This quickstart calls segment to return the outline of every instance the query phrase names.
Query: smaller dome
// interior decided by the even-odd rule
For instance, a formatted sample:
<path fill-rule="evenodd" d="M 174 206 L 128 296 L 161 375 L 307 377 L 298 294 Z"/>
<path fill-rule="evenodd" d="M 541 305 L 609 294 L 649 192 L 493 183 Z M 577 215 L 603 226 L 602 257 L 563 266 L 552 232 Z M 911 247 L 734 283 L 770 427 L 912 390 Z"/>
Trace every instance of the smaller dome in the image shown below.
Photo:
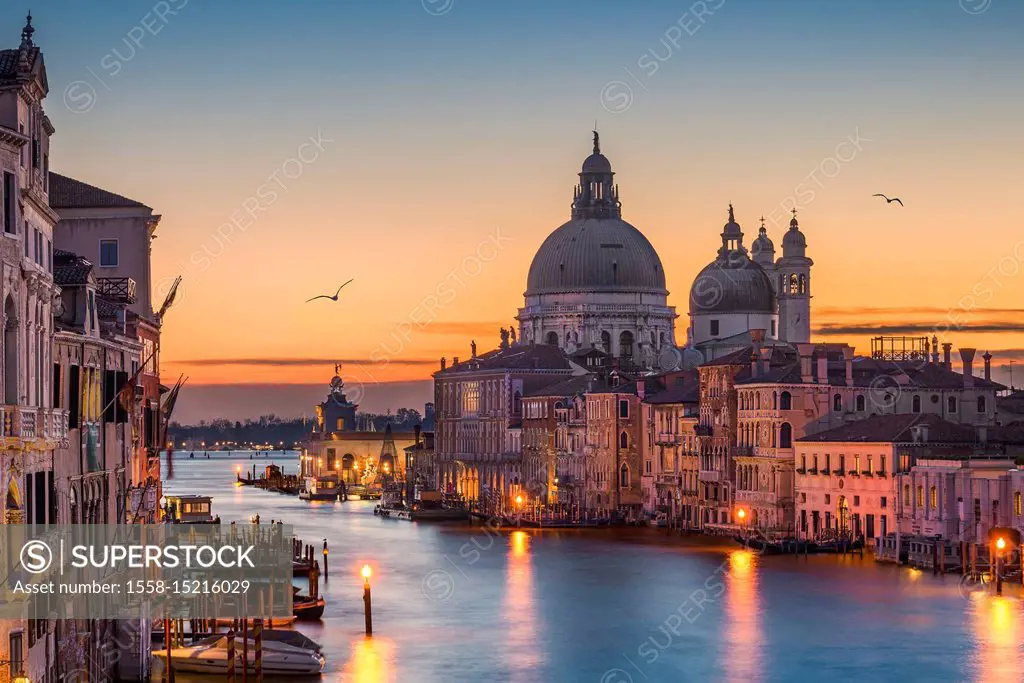
<path fill-rule="evenodd" d="M 783 257 L 790 257 L 794 256 L 799 257 L 805 256 L 806 246 L 806 238 L 799 229 L 799 225 L 795 215 L 790 223 L 790 228 L 783 238 Z"/>
<path fill-rule="evenodd" d="M 769 276 L 760 265 L 739 252 L 733 252 L 728 259 L 719 259 L 711 263 L 702 270 L 694 281 L 690 293 L 690 314 L 717 313 L 775 313 L 774 289 Z"/>
<path fill-rule="evenodd" d="M 610 162 L 602 153 L 596 152 L 587 157 L 583 163 L 582 168 L 582 173 L 586 174 L 593 173 L 611 173 L 611 166 Z"/>
<path fill-rule="evenodd" d="M 774 259 L 774 244 L 767 235 L 766 229 L 763 224 L 759 230 L 759 236 L 752 242 L 751 252 L 754 260 L 760 263 L 771 263 Z"/>

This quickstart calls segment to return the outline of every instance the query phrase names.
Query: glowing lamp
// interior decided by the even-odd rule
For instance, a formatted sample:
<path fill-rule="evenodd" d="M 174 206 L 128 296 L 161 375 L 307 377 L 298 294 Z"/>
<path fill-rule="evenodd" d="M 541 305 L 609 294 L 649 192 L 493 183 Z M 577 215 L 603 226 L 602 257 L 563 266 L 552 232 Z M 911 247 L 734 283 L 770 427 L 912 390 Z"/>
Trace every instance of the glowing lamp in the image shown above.
<path fill-rule="evenodd" d="M 523 500 L 523 499 L 522 495 L 517 495 L 515 499 L 515 501 L 517 505 L 522 504 Z"/>
<path fill-rule="evenodd" d="M 996 542 L 996 546 L 998 550 L 1003 550 L 1006 546 L 1006 542 L 1004 538 L 1000 537 L 999 537 Z"/>
<path fill-rule="evenodd" d="M 746 511 L 742 508 L 737 511 L 737 517 L 742 521 L 746 516 Z"/>
<path fill-rule="evenodd" d="M 361 570 L 361 574 L 364 580 L 368 581 L 371 576 L 372 570 L 368 564 L 364 564 Z"/>

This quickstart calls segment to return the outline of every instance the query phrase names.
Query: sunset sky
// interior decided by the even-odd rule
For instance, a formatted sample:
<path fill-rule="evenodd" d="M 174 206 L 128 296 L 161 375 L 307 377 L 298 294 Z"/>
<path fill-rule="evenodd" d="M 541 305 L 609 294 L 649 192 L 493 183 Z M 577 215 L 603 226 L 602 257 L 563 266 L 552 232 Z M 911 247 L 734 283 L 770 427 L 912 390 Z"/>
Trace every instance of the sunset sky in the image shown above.
<path fill-rule="evenodd" d="M 596 122 L 619 184 L 624 218 L 647 234 L 664 262 L 680 343 L 685 341 L 687 294 L 694 275 L 714 256 L 730 201 L 750 246 L 763 213 L 777 249 L 795 201 L 812 259 L 813 339 L 851 342 L 866 354 L 872 332 L 928 335 L 995 353 L 997 367 L 1016 360 L 1015 385 L 1024 384 L 1024 204 L 1019 202 L 1024 111 L 1022 90 L 1024 4 L 1012 0 L 776 1 L 506 3 L 453 0 L 353 2 L 110 1 L 33 2 L 35 41 L 44 51 L 51 90 L 45 106 L 54 126 L 52 169 L 146 203 L 163 216 L 152 253 L 157 301 L 177 274 L 185 283 L 163 329 L 162 370 L 167 379 L 189 375 L 181 418 L 308 413 L 339 359 L 368 409 L 419 407 L 430 395 L 429 376 L 442 356 L 468 356 L 471 338 L 484 350 L 494 346 L 520 306 L 530 260 L 546 235 L 568 218 L 572 189 Z M 16 47 L 24 16 L 9 5 L 0 17 L 4 46 Z M 354 278 L 337 303 L 305 300 Z M 876 191 L 903 198 L 904 208 L 870 196 Z M 424 311 L 441 286 L 443 305 Z"/>

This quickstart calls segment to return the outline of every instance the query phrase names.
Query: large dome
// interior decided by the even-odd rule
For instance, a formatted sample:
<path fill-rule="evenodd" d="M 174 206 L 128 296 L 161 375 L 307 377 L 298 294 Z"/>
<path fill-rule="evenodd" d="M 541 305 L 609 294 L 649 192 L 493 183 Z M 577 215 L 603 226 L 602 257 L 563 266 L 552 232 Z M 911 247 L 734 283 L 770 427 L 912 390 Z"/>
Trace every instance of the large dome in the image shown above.
<path fill-rule="evenodd" d="M 732 252 L 727 257 L 716 260 L 704 268 L 695 279 L 690 292 L 690 314 L 713 313 L 775 313 L 774 289 L 768 275 L 761 266 L 740 252 Z"/>
<path fill-rule="evenodd" d="M 667 295 L 663 268 L 658 254 L 644 235 L 636 228 L 619 218 L 576 218 L 562 225 L 548 236 L 534 258 L 529 271 L 527 295 L 573 291 L 637 291 Z"/>

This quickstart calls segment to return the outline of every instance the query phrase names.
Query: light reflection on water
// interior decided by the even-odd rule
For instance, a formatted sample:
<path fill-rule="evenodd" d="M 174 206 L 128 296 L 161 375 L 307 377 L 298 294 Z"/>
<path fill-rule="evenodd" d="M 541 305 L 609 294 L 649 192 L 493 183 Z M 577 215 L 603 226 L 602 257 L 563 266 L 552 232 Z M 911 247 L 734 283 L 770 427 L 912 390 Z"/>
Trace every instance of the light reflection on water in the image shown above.
<path fill-rule="evenodd" d="M 321 582 L 328 604 L 323 622 L 299 627 L 322 645 L 329 664 L 323 679 L 351 683 L 498 681 L 516 683 L 577 681 L 638 683 L 689 680 L 765 683 L 778 680 L 973 681 L 983 683 L 1024 680 L 1024 633 L 1019 586 L 1006 586 L 1006 597 L 978 594 L 963 598 L 956 576 L 939 577 L 875 563 L 867 556 L 760 557 L 725 540 L 671 539 L 656 531 L 546 532 L 522 531 L 495 533 L 476 527 L 413 524 L 374 517 L 372 502 L 313 503 L 232 484 L 236 468 L 280 462 L 289 473 L 297 470 L 296 456 L 248 459 L 248 454 L 190 459 L 178 457 L 164 492 L 213 495 L 215 512 L 227 523 L 259 512 L 261 520 L 282 519 L 319 550 L 323 538 L 330 539 L 330 577 Z M 361 565 L 373 567 L 374 637 L 363 636 Z M 427 597 L 427 576 L 446 577 L 450 590 Z M 201 677 L 181 675 L 178 683 L 201 681 Z M 704 590 L 700 605 L 692 595 Z"/>

